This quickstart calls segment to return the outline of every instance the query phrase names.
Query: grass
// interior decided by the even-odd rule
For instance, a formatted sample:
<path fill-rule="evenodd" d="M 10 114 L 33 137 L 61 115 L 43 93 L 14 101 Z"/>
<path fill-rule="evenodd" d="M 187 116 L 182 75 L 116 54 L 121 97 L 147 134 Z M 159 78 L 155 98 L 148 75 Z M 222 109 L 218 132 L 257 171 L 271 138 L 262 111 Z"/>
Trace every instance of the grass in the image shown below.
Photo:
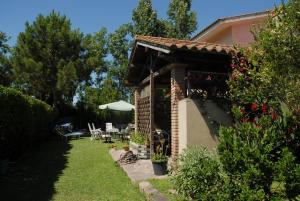
<path fill-rule="evenodd" d="M 153 186 L 156 189 L 162 193 L 171 201 L 184 201 L 185 199 L 178 195 L 173 194 L 170 192 L 169 191 L 170 189 L 174 189 L 174 188 L 169 178 L 165 179 L 152 179 L 148 180 Z"/>
<path fill-rule="evenodd" d="M 1 200 L 12 200 L 16 201 L 37 200 L 42 201 L 46 200 L 61 201 L 92 201 L 97 200 L 114 201 L 145 200 L 145 197 L 141 194 L 136 186 L 134 186 L 126 175 L 113 161 L 108 153 L 108 149 L 112 144 L 108 144 L 97 141 L 92 141 L 88 138 L 83 138 L 79 140 L 72 140 L 67 143 L 56 141 L 47 142 L 33 153 L 29 154 L 25 157 L 16 163 L 15 167 L 11 169 L 6 177 L 0 181 L 0 186 Z M 122 143 L 115 143 L 118 147 L 122 147 Z"/>

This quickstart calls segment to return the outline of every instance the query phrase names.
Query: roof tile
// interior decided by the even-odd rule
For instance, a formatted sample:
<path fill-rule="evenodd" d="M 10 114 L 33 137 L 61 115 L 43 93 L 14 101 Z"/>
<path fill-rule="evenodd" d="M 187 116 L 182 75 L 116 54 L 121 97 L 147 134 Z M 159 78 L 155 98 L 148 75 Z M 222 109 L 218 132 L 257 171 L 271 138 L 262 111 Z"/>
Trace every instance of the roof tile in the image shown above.
<path fill-rule="evenodd" d="M 137 35 L 135 38 L 136 41 L 149 43 L 154 46 L 163 46 L 164 48 L 171 49 L 184 49 L 200 51 L 204 51 L 222 53 L 228 54 L 234 51 L 234 49 L 232 46 L 221 44 L 210 43 L 193 41 L 189 40 L 185 40 L 172 38 L 167 38 L 157 37 L 147 36 Z"/>

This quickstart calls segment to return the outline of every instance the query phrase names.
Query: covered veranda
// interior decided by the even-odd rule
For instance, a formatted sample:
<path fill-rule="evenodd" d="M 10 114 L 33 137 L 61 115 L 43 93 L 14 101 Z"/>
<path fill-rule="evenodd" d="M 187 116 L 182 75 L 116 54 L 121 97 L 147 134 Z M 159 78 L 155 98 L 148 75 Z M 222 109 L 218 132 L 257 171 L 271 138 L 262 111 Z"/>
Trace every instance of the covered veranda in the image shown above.
<path fill-rule="evenodd" d="M 231 58 L 230 54 L 234 49 L 230 46 L 175 39 L 145 36 L 136 36 L 135 42 L 130 59 L 127 77 L 127 84 L 133 87 L 135 91 L 135 131 L 149 136 L 151 153 L 154 149 L 155 142 L 154 137 L 154 133 L 156 129 L 164 130 L 170 134 L 171 138 L 171 157 L 178 157 L 180 147 L 179 128 L 179 119 L 184 118 L 184 115 L 179 116 L 179 102 L 184 99 L 188 98 L 193 99 L 200 99 L 204 97 L 218 96 L 221 87 L 223 91 L 226 86 L 226 80 L 230 72 L 230 64 Z M 184 133 L 189 136 L 189 131 Z"/>

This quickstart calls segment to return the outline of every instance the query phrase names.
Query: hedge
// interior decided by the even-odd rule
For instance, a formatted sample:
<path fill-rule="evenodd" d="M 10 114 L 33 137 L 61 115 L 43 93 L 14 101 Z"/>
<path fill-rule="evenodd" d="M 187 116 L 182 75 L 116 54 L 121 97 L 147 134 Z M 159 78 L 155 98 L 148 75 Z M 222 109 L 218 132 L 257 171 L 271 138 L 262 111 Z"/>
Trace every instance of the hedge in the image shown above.
<path fill-rule="evenodd" d="M 23 152 L 34 145 L 44 140 L 49 133 L 49 128 L 56 116 L 56 112 L 54 111 L 52 107 L 44 102 L 23 94 L 17 90 L 0 86 L 0 159 L 13 159 L 19 156 Z"/>

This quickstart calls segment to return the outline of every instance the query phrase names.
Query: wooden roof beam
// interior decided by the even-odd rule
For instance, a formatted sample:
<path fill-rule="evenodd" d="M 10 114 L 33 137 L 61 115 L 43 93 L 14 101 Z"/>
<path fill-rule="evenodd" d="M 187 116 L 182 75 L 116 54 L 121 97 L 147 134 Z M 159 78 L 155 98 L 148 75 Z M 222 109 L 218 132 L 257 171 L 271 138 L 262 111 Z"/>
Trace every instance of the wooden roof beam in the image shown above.
<path fill-rule="evenodd" d="M 172 65 L 168 65 L 154 72 L 153 73 L 153 77 L 155 78 L 162 75 L 166 73 L 171 69 L 173 65 L 171 64 Z M 139 85 L 142 86 L 150 82 L 150 76 L 148 76 L 143 80 L 141 81 Z"/>

